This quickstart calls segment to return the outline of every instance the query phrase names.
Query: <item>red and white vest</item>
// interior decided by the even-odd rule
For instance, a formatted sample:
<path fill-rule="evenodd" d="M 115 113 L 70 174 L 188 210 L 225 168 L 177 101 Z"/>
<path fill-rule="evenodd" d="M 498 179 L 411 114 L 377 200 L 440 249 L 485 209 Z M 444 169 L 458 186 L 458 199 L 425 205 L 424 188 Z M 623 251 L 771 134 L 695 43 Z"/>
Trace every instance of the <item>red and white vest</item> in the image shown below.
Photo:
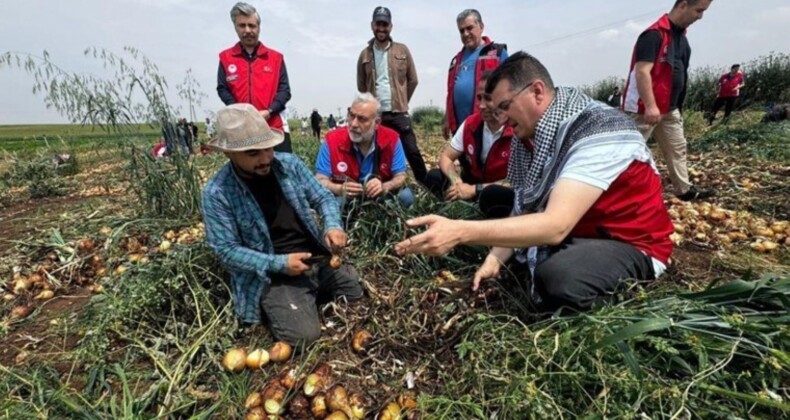
<path fill-rule="evenodd" d="M 247 59 L 240 43 L 219 53 L 220 62 L 225 72 L 227 86 L 238 103 L 251 103 L 258 111 L 269 109 L 278 91 L 280 72 L 283 61 L 283 55 L 259 42 L 255 57 L 251 62 Z M 278 114 L 269 117 L 267 122 L 271 128 L 283 129 L 282 118 Z"/>
<path fill-rule="evenodd" d="M 658 56 L 651 71 L 652 89 L 656 103 L 662 116 L 670 111 L 673 75 L 673 57 L 668 56 L 672 51 L 673 34 L 668 14 L 666 14 L 642 33 L 657 29 L 662 39 Z M 645 112 L 645 107 L 637 89 L 635 68 L 636 64 L 636 51 L 634 47 L 629 75 L 623 94 L 622 109 L 627 112 L 642 114 Z"/>
<path fill-rule="evenodd" d="M 330 156 L 330 161 L 332 173 L 332 182 L 341 183 L 347 178 L 355 182 L 360 182 L 361 174 L 361 168 L 354 151 L 352 142 L 347 127 L 341 127 L 326 133 L 326 141 Z M 380 125 L 376 128 L 375 140 L 376 144 L 373 173 L 379 177 L 383 183 L 392 179 L 392 164 L 395 148 L 399 140 L 398 132 Z"/>
<path fill-rule="evenodd" d="M 483 139 L 484 121 L 481 113 L 477 112 L 470 116 L 464 121 L 463 140 L 463 152 L 467 162 L 471 178 L 476 183 L 488 183 L 506 179 L 513 132 L 512 127 L 506 126 L 501 136 L 493 143 L 484 163 L 481 158 L 483 146 Z"/>
<path fill-rule="evenodd" d="M 506 49 L 506 45 L 495 43 L 485 36 L 483 38 L 484 43 L 475 66 L 475 83 L 473 92 L 476 92 L 477 86 L 477 82 L 480 80 L 481 74 L 487 70 L 492 70 L 499 66 L 501 60 L 502 51 Z M 447 83 L 446 118 L 451 132 L 455 133 L 461 123 L 456 120 L 454 108 L 454 86 L 457 73 L 462 61 L 464 48 L 455 56 L 450 65 Z M 479 104 L 475 96 L 475 98 L 472 109 L 477 110 Z"/>

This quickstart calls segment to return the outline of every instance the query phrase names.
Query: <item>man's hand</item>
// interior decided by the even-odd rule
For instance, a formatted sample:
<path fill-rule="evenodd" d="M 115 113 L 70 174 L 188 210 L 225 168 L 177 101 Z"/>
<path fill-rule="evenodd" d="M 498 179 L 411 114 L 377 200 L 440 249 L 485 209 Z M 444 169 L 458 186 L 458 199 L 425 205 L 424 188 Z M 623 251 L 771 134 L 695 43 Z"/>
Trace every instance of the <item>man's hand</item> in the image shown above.
<path fill-rule="evenodd" d="M 261 116 L 263 116 L 264 119 L 268 119 L 270 116 L 270 111 L 268 110 L 260 110 L 259 112 Z"/>
<path fill-rule="evenodd" d="M 484 280 L 498 277 L 500 272 L 501 265 L 499 260 L 496 256 L 489 254 L 482 265 L 478 269 L 475 274 L 472 284 L 472 290 L 477 291 L 482 280 Z"/>
<path fill-rule="evenodd" d="M 385 192 L 382 183 L 380 179 L 376 177 L 369 179 L 365 185 L 366 196 L 370 198 L 375 198 L 381 196 Z"/>
<path fill-rule="evenodd" d="M 406 224 L 410 227 L 428 226 L 428 230 L 398 243 L 395 247 L 396 252 L 401 256 L 412 253 L 417 253 L 434 256 L 441 256 L 446 254 L 456 246 L 461 243 L 461 236 L 464 221 L 460 220 L 454 220 L 434 215 L 430 215 L 409 220 Z"/>
<path fill-rule="evenodd" d="M 346 246 L 348 237 L 344 231 L 340 229 L 332 229 L 326 233 L 325 238 L 325 242 L 327 246 L 333 254 L 339 254 L 342 249 Z"/>
<path fill-rule="evenodd" d="M 445 197 L 447 201 L 464 200 L 473 200 L 476 194 L 476 189 L 474 185 L 467 184 L 462 182 L 457 182 L 452 185 L 446 190 Z"/>
<path fill-rule="evenodd" d="M 659 109 L 657 105 L 646 107 L 645 112 L 643 116 L 644 123 L 654 126 L 660 123 L 661 119 L 661 114 Z"/>
<path fill-rule="evenodd" d="M 364 191 L 363 187 L 360 183 L 354 182 L 349 181 L 344 183 L 342 187 L 341 192 L 345 193 L 346 197 L 353 198 L 358 197 L 362 195 Z"/>
<path fill-rule="evenodd" d="M 286 274 L 292 277 L 297 276 L 302 274 L 311 267 L 303 261 L 311 257 L 311 253 L 301 252 L 298 253 L 294 253 L 288 254 L 288 261 L 286 270 Z"/>

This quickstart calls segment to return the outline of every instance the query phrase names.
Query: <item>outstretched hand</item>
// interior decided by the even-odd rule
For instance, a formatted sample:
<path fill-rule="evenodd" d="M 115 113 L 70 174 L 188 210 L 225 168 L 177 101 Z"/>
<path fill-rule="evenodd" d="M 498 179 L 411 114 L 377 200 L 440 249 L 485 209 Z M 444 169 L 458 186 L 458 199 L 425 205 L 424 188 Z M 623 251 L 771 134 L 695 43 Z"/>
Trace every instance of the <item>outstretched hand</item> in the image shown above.
<path fill-rule="evenodd" d="M 441 256 L 446 254 L 456 246 L 461 243 L 461 234 L 463 221 L 448 219 L 437 215 L 428 215 L 407 221 L 408 227 L 413 227 L 428 226 L 426 231 L 406 239 L 395 246 L 396 252 L 401 256 L 409 254 L 423 254 L 433 256 Z"/>

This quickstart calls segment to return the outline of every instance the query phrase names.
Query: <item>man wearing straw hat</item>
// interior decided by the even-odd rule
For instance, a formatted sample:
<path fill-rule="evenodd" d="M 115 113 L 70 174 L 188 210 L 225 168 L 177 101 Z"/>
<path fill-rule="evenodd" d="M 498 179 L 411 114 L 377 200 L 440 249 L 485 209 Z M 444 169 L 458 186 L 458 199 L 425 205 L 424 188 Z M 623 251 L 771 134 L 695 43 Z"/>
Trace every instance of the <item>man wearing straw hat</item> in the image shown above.
<path fill-rule="evenodd" d="M 320 337 L 320 320 L 316 305 L 342 296 L 348 299 L 359 299 L 363 293 L 356 274 L 352 267 L 345 265 L 336 270 L 329 268 L 326 256 L 339 253 L 346 245 L 347 236 L 342 228 L 337 203 L 333 195 L 319 184 L 305 164 L 291 153 L 274 153 L 274 147 L 283 141 L 283 132 L 270 128 L 262 115 L 251 104 L 232 104 L 217 113 L 217 134 L 208 146 L 224 153 L 230 161 L 211 179 L 203 190 L 202 205 L 208 243 L 230 273 L 232 294 L 237 315 L 246 323 L 259 323 L 265 320 L 275 338 L 295 345 L 311 343 Z M 318 225 L 311 213 L 311 209 L 322 217 L 323 231 Z"/>

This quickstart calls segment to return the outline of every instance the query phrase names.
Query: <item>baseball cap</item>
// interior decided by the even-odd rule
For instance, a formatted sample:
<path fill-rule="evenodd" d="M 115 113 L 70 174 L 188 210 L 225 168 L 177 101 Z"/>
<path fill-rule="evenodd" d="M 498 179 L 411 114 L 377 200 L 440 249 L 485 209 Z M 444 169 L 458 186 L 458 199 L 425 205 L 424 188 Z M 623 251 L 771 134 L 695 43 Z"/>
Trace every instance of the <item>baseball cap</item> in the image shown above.
<path fill-rule="evenodd" d="M 373 22 L 377 22 L 381 21 L 391 23 L 391 12 L 387 7 L 379 6 L 374 9 L 372 20 Z"/>

